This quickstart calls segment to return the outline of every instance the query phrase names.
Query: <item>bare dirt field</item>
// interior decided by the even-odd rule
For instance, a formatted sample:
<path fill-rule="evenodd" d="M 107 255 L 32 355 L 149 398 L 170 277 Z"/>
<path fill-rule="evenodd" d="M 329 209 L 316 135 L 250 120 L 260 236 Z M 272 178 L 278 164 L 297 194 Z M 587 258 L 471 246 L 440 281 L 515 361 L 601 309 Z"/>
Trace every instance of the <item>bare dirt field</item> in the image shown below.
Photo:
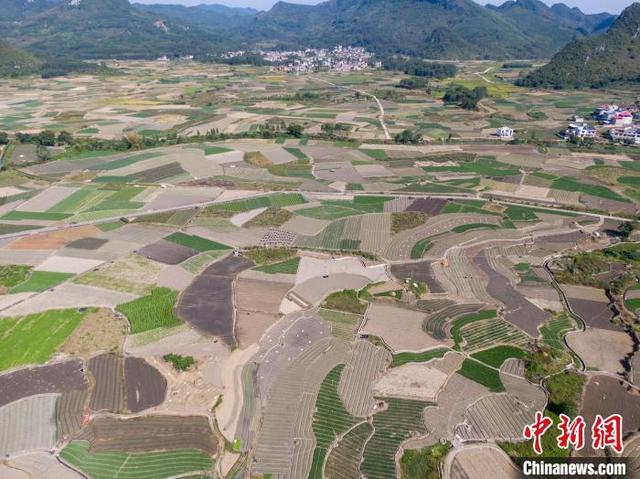
<path fill-rule="evenodd" d="M 102 232 L 94 226 L 82 226 L 75 228 L 70 228 L 62 230 L 23 237 L 11 242 L 6 248 L 10 250 L 56 250 L 76 240 L 89 237 L 94 237 Z"/>
<path fill-rule="evenodd" d="M 395 351 L 419 351 L 444 345 L 423 331 L 422 324 L 426 316 L 426 314 L 382 303 L 373 303 L 368 310 L 366 321 L 363 327 L 363 332 L 380 337 Z"/>
<path fill-rule="evenodd" d="M 121 353 L 126 334 L 126 322 L 119 316 L 109 309 L 99 309 L 98 311 L 87 314 L 79 326 L 73 332 L 66 341 L 61 348 L 61 352 L 67 354 L 85 359 L 89 358 L 97 353 Z"/>
<path fill-rule="evenodd" d="M 234 334 L 233 282 L 238 273 L 253 266 L 253 262 L 245 258 L 231 256 L 215 263 L 204 270 L 183 293 L 179 299 L 177 309 L 178 315 L 188 323 L 207 334 L 217 336 L 229 346 L 234 345 L 236 341 Z"/>
<path fill-rule="evenodd" d="M 212 455 L 216 450 L 217 443 L 213 435 L 208 419 L 204 416 L 180 416 L 158 415 L 137 417 L 129 419 L 120 419 L 112 417 L 99 417 L 93 420 L 82 432 L 78 438 L 90 441 L 90 451 L 95 452 L 114 451 L 139 452 L 174 449 L 177 447 L 187 449 L 197 449 Z"/>
<path fill-rule="evenodd" d="M 267 313 L 256 311 L 238 311 L 236 315 L 236 320 L 235 333 L 239 348 L 244 349 L 252 344 L 257 343 L 268 328 L 280 319 L 280 315 Z"/>
<path fill-rule="evenodd" d="M 6 374 L 0 375 L 0 407 L 27 396 L 50 393 L 63 393 L 67 391 L 87 388 L 87 383 L 84 373 L 84 363 L 79 360 L 72 360 L 39 367 L 25 368 Z"/>
<path fill-rule="evenodd" d="M 574 332 L 566 336 L 566 340 L 569 345 L 578 355 L 584 361 L 586 366 L 592 368 L 613 373 L 620 373 L 624 372 L 623 360 L 633 351 L 633 342 L 630 336 L 626 332 L 619 330 L 618 331 L 594 328 L 590 328 L 583 332 Z"/>
<path fill-rule="evenodd" d="M 138 254 L 146 258 L 162 263 L 170 265 L 176 265 L 198 254 L 196 250 L 165 240 L 160 240 L 155 243 L 145 246 L 137 251 Z"/>
<path fill-rule="evenodd" d="M 447 458 L 450 462 L 447 479 L 467 479 L 472 477 L 475 479 L 517 479 L 521 477 L 520 471 L 516 468 L 507 455 L 503 451 L 496 447 L 486 446 L 470 446 L 460 450 L 456 450 L 451 453 L 453 459 Z"/>
<path fill-rule="evenodd" d="M 631 390 L 623 383 L 616 378 L 600 375 L 593 375 L 588 380 L 584 388 L 580 413 L 588 424 L 592 424 L 597 414 L 605 418 L 612 414 L 620 414 L 623 418 L 623 435 L 633 432 L 640 428 L 640 394 Z M 584 457 L 598 455 L 587 441 L 587 444 L 579 454 Z"/>
<path fill-rule="evenodd" d="M 163 402 L 165 398 L 167 387 L 167 381 L 157 369 L 152 366 L 143 358 L 127 357 L 125 360 L 125 380 L 127 395 L 127 409 L 133 413 L 137 413 L 150 408 L 157 406 Z"/>

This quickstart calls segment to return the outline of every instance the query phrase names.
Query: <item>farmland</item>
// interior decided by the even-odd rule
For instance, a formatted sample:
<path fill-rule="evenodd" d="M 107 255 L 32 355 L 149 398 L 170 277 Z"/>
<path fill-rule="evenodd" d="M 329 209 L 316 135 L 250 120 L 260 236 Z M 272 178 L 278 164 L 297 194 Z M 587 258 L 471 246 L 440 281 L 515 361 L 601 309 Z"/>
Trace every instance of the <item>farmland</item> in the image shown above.
<path fill-rule="evenodd" d="M 639 157 L 635 147 L 611 144 L 600 136 L 593 144 L 561 140 L 569 117 L 588 114 L 600 104 L 634 105 L 638 95 L 620 86 L 576 92 L 523 88 L 513 82 L 530 67 L 506 68 L 499 62 L 457 60 L 455 79 L 429 78 L 428 88 L 401 88 L 412 76 L 387 69 L 293 75 L 260 66 L 216 64 L 172 59 L 167 61 L 105 60 L 118 74 L 9 79 L 0 83 L 0 130 L 9 132 L 9 159 L 0 175 L 0 431 L 3 459 L 0 472 L 20 470 L 31 476 L 117 478 L 229 477 L 426 478 L 474 476 L 476 463 L 484 475 L 515 472 L 499 445 L 512 456 L 531 455 L 530 444 L 521 442 L 523 425 L 538 408 L 557 419 L 556 413 L 624 412 L 626 424 L 635 421 L 633 386 L 638 386 L 637 321 L 640 265 L 637 228 Z M 441 101 L 449 85 L 488 86 L 475 111 Z M 34 141 L 42 130 L 69 131 L 74 142 L 56 141 L 46 160 L 39 159 Z M 501 125 L 515 129 L 515 141 L 502 141 L 494 135 Z M 553 440 L 543 444 L 560 454 Z M 404 143 L 409 134 L 423 140 Z"/>

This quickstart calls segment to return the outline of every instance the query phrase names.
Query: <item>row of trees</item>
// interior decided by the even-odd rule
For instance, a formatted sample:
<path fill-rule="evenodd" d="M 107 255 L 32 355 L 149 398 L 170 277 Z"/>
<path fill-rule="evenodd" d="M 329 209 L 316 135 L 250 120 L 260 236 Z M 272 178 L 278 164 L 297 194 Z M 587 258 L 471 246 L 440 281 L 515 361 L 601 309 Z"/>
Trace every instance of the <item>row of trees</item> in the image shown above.
<path fill-rule="evenodd" d="M 417 59 L 408 59 L 396 57 L 383 58 L 383 69 L 394 71 L 401 71 L 406 74 L 421 77 L 440 79 L 454 77 L 457 73 L 458 69 L 454 64 L 450 63 L 427 62 Z"/>

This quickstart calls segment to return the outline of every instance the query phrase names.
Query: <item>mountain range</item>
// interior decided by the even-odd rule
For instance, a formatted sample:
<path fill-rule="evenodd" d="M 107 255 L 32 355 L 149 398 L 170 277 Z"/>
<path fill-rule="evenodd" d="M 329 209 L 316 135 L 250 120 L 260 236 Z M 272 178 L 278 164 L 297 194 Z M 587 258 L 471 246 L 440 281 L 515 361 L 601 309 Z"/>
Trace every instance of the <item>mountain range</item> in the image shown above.
<path fill-rule="evenodd" d="M 498 7 L 484 7 L 471 0 L 330 0 L 314 6 L 280 2 L 267 12 L 214 5 L 190 7 L 175 5 L 132 5 L 126 0 L 0 0 L 0 28 L 4 39 L 39 56 L 72 55 L 76 58 L 150 58 L 161 55 L 214 54 L 231 49 L 262 47 L 284 48 L 331 47 L 340 44 L 363 46 L 380 55 L 403 54 L 439 59 L 506 58 L 545 58 L 558 51 L 569 41 L 605 31 L 616 17 L 608 14 L 586 15 L 579 10 L 560 4 L 550 7 L 538 0 L 511 0 Z"/>
<path fill-rule="evenodd" d="M 629 81 L 640 82 L 640 3 L 635 3 L 624 10 L 606 33 L 572 41 L 553 57 L 550 63 L 531 73 L 520 82 L 523 86 L 561 88 L 600 87 L 616 82 Z"/>

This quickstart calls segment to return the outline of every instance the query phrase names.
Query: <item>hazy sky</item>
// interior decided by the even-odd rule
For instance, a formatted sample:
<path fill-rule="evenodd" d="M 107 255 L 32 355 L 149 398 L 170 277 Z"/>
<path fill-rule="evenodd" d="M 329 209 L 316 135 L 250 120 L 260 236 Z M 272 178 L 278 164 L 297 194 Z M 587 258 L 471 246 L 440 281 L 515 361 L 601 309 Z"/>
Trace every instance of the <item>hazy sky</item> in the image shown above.
<path fill-rule="evenodd" d="M 624 8 L 634 2 L 631 0 L 542 0 L 549 4 L 557 3 L 561 1 L 570 6 L 577 6 L 586 13 L 598 13 L 604 11 L 612 13 L 618 13 Z M 251 7 L 264 10 L 270 8 L 277 0 L 171 0 L 131 0 L 140 3 L 159 3 L 172 4 L 195 5 L 203 3 L 220 3 L 230 6 Z M 319 0 L 286 0 L 293 3 L 317 4 Z M 505 0 L 476 0 L 482 3 L 486 3 L 501 4 Z"/>

